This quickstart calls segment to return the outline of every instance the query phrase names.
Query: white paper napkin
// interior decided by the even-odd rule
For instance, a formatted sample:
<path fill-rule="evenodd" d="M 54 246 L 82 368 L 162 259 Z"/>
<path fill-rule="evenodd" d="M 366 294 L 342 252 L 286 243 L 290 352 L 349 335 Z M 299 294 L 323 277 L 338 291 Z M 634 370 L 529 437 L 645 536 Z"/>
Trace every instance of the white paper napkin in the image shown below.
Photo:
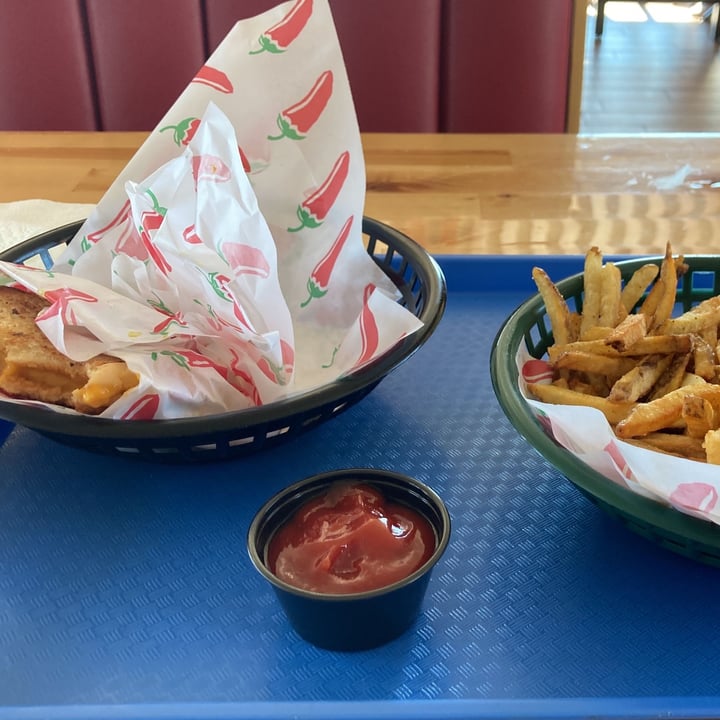
<path fill-rule="evenodd" d="M 41 199 L 30 199 L 6 203 L 0 203 L 0 251 L 3 251 L 31 237 L 72 222 L 84 219 L 89 215 L 95 206 L 91 204 L 69 203 L 64 203 Z"/>

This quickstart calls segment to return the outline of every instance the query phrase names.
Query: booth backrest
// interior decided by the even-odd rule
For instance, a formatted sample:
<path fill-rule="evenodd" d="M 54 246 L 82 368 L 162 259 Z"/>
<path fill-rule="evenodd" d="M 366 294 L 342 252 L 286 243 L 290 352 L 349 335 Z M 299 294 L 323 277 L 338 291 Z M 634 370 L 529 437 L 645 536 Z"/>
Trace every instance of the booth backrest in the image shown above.
<path fill-rule="evenodd" d="M 570 30 L 572 26 L 572 3 L 567 0 L 445 0 L 445 47 L 440 122 L 443 130 L 465 132 L 562 132 L 566 121 L 570 64 Z"/>
<path fill-rule="evenodd" d="M 572 0 L 516 0 L 330 0 L 362 132 L 564 132 L 567 109 Z M 275 0 L 2 0 L 0 31 L 0 130 L 151 130 L 236 21 L 264 11 L 279 3 Z"/>

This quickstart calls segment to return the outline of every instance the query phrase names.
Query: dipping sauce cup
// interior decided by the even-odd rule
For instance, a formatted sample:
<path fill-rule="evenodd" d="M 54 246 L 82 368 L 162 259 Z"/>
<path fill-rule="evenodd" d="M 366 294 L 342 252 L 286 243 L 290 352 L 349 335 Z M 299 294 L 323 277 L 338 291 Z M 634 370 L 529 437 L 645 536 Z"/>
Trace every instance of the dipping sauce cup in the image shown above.
<path fill-rule="evenodd" d="M 441 498 L 428 486 L 410 477 L 387 470 L 351 468 L 315 475 L 292 485 L 273 496 L 257 513 L 248 531 L 248 553 L 257 570 L 270 582 L 293 628 L 302 638 L 321 648 L 344 651 L 362 650 L 376 647 L 398 637 L 410 627 L 418 617 L 432 571 L 448 545 L 451 525 L 449 514 Z"/>

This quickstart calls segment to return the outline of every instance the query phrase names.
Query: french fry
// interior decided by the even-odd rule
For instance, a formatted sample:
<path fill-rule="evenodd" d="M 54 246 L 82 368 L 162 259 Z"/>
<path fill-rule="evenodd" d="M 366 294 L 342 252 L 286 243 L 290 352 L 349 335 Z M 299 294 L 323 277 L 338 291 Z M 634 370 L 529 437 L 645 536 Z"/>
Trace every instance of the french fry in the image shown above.
<path fill-rule="evenodd" d="M 701 336 L 705 342 L 706 342 L 713 348 L 717 347 L 718 339 L 718 326 L 711 326 L 706 328 L 702 331 Z"/>
<path fill-rule="evenodd" d="M 686 372 L 683 377 L 681 385 L 682 387 L 699 384 L 703 385 L 708 382 L 696 374 L 690 372 Z"/>
<path fill-rule="evenodd" d="M 602 398 L 607 398 L 612 382 L 610 377 L 598 374 L 588 373 L 584 373 L 583 375 L 592 389 L 592 394 Z"/>
<path fill-rule="evenodd" d="M 580 341 L 585 341 L 604 340 L 613 332 L 614 328 L 597 325 L 594 327 L 587 330 Z"/>
<path fill-rule="evenodd" d="M 650 332 L 660 326 L 669 319 L 676 302 L 677 282 L 677 269 L 669 242 L 666 246 L 666 252 L 660 268 L 660 279 L 662 283 L 662 292 L 658 300 L 652 320 L 648 326 Z"/>
<path fill-rule="evenodd" d="M 569 337 L 577 339 L 580 335 L 581 315 L 576 312 L 570 312 L 568 319 L 568 333 Z"/>
<path fill-rule="evenodd" d="M 688 395 L 683 400 L 681 416 L 685 423 L 688 435 L 693 438 L 704 438 L 706 434 L 709 430 L 717 429 L 718 425 L 715 409 L 709 401 L 696 395 Z"/>
<path fill-rule="evenodd" d="M 590 395 L 600 397 L 605 397 L 607 393 L 607 384 L 603 387 L 598 387 L 598 383 L 589 382 L 587 376 L 581 376 L 577 374 L 571 374 L 568 379 L 562 378 L 552 384 L 557 386 L 566 388 L 585 395 Z"/>
<path fill-rule="evenodd" d="M 549 359 L 551 363 L 555 363 L 558 357 L 565 353 L 577 352 L 609 357 L 619 357 L 620 353 L 610 346 L 606 345 L 603 338 L 593 340 L 582 340 L 565 344 L 557 344 L 550 346 L 547 350 Z"/>
<path fill-rule="evenodd" d="M 660 328 L 663 333 L 672 334 L 701 334 L 708 328 L 713 326 L 716 327 L 720 324 L 720 296 L 715 296 L 702 302 L 677 318 L 668 319 Z"/>
<path fill-rule="evenodd" d="M 654 283 L 650 291 L 641 305 L 638 312 L 646 316 L 647 323 L 648 327 L 653 327 L 653 322 L 657 308 L 660 304 L 662 297 L 665 292 L 665 284 L 662 277 L 658 277 Z"/>
<path fill-rule="evenodd" d="M 720 430 L 716 429 L 717 430 L 710 430 L 706 435 L 703 442 L 703 447 L 706 454 L 706 461 L 711 464 L 720 465 Z"/>
<path fill-rule="evenodd" d="M 646 357 L 616 381 L 610 390 L 609 399 L 615 402 L 635 402 L 648 393 L 669 366 L 672 360 L 672 355 L 651 355 Z"/>
<path fill-rule="evenodd" d="M 648 403 L 637 403 L 627 417 L 617 423 L 615 431 L 619 438 L 640 437 L 673 425 L 681 416 L 684 398 L 690 394 L 705 398 L 712 402 L 720 402 L 720 386 L 706 383 L 684 386 L 668 394 Z"/>
<path fill-rule="evenodd" d="M 601 282 L 601 291 L 600 310 L 598 324 L 605 327 L 615 327 L 621 319 L 620 315 L 621 301 L 621 274 L 619 269 L 613 263 L 607 262 L 602 269 Z"/>
<path fill-rule="evenodd" d="M 713 349 L 701 336 L 695 335 L 693 338 L 693 348 L 692 352 L 693 358 L 693 365 L 695 374 L 708 381 L 714 380 L 715 376 L 715 357 Z"/>
<path fill-rule="evenodd" d="M 615 425 L 628 416 L 634 407 L 634 403 L 614 403 L 605 398 L 587 395 L 565 388 L 550 384 L 528 384 L 528 390 L 538 400 L 545 403 L 593 407 L 601 411 L 611 425 Z"/>
<path fill-rule="evenodd" d="M 587 332 L 599 324 L 601 298 L 603 281 L 602 276 L 602 255 L 598 247 L 592 247 L 586 254 L 584 263 L 583 282 L 583 306 L 580 329 L 580 338 L 584 338 Z"/>
<path fill-rule="evenodd" d="M 652 354 L 666 354 L 689 353 L 692 348 L 692 337 L 688 335 L 656 335 L 644 337 L 622 352 L 618 351 L 602 339 L 596 340 L 580 341 L 548 347 L 548 355 L 551 363 L 564 352 L 585 352 L 612 357 L 640 357 Z"/>
<path fill-rule="evenodd" d="M 653 263 L 642 266 L 635 271 L 624 287 L 621 293 L 621 301 L 627 312 L 630 313 L 642 296 L 645 291 L 655 279 L 659 272 L 659 266 Z"/>
<path fill-rule="evenodd" d="M 647 435 L 642 438 L 633 438 L 625 441 L 636 446 L 681 457 L 704 461 L 706 457 L 706 453 L 704 449 L 702 440 L 678 433 L 672 432 L 655 432 Z"/>
<path fill-rule="evenodd" d="M 685 377 L 686 369 L 690 359 L 690 353 L 672 355 L 672 360 L 670 365 L 659 379 L 647 398 L 648 402 L 654 400 L 680 387 L 683 383 Z"/>
<path fill-rule="evenodd" d="M 595 246 L 586 253 L 582 311 L 572 313 L 549 277 L 539 268 L 533 269 L 533 277 L 544 300 L 555 342 L 547 348 L 547 357 L 555 372 L 553 383 L 527 387 L 532 395 L 543 402 L 594 407 L 603 412 L 618 437 L 641 447 L 688 458 L 720 464 L 720 296 L 706 299 L 677 317 L 672 317 L 677 301 L 678 279 L 690 269 L 682 256 L 674 256 L 668 242 L 662 262 L 643 265 L 623 284 L 619 268 L 611 262 L 604 263 L 601 251 Z"/>
<path fill-rule="evenodd" d="M 559 369 L 566 369 L 599 374 L 618 378 L 628 372 L 636 365 L 632 358 L 613 357 L 584 352 L 577 352 L 569 351 L 559 355 L 552 365 Z"/>
<path fill-rule="evenodd" d="M 532 271 L 532 276 L 543 299 L 550 322 L 555 342 L 563 344 L 575 339 L 571 333 L 571 326 L 570 311 L 565 300 L 560 293 L 545 271 L 535 266 Z"/>
<path fill-rule="evenodd" d="M 689 352 L 692 347 L 692 339 L 690 335 L 655 335 L 644 337 L 622 353 L 625 356 L 636 356 L 650 354 L 672 354 Z"/>
<path fill-rule="evenodd" d="M 647 321 L 645 316 L 641 314 L 632 314 L 626 316 L 605 338 L 604 343 L 621 352 L 625 351 L 647 335 Z"/>

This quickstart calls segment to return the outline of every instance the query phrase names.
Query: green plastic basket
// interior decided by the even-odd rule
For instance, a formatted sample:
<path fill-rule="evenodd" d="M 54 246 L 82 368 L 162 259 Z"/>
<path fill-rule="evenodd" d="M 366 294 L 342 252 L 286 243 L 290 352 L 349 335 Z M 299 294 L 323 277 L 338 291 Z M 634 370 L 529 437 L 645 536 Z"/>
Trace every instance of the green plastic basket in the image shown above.
<path fill-rule="evenodd" d="M 602 509 L 617 518 L 631 530 L 667 549 L 706 564 L 720 567 L 720 526 L 683 513 L 669 506 L 637 494 L 611 481 L 560 446 L 546 434 L 519 390 L 516 355 L 521 343 L 526 343 L 529 351 L 534 357 L 541 358 L 553 340 L 549 322 L 541 296 L 537 293 L 511 314 L 498 332 L 491 355 L 490 370 L 494 390 L 503 410 L 514 427 L 538 452 L 568 478 L 581 492 Z M 701 300 L 720 293 L 720 256 L 685 256 L 690 271 L 681 279 L 677 293 L 678 311 L 684 311 Z M 555 284 L 572 309 L 582 310 L 583 275 L 580 273 Z M 653 257 L 616 262 L 624 280 L 629 278 L 636 269 L 649 262 L 660 264 L 663 258 Z"/>

